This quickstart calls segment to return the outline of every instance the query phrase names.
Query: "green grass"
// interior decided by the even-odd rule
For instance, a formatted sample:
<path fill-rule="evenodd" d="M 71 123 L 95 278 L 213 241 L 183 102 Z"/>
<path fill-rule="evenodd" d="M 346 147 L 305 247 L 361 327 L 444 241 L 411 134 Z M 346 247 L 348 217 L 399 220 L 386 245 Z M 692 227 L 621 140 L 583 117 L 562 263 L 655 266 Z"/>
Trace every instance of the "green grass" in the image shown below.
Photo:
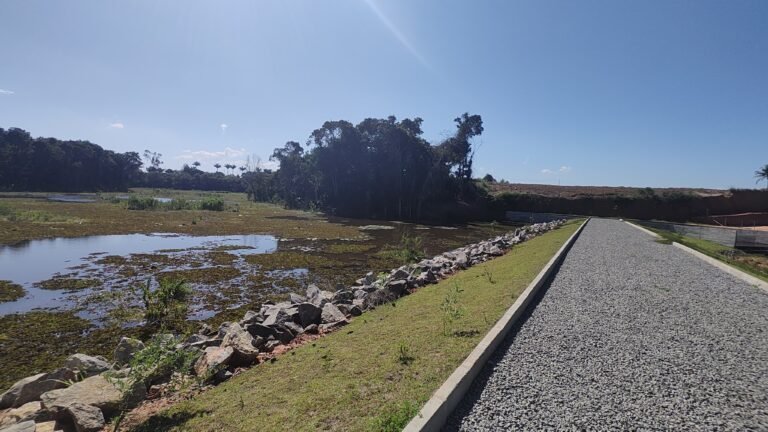
<path fill-rule="evenodd" d="M 266 431 L 291 430 L 387 431 L 401 429 L 463 360 L 578 226 L 576 220 L 564 227 L 514 247 L 507 255 L 464 271 L 437 284 L 425 287 L 391 305 L 384 305 L 355 319 L 347 326 L 334 333 L 286 353 L 274 362 L 259 365 L 227 382 L 156 415 L 137 428 L 142 431 L 169 430 L 211 431 L 216 430 Z M 450 323 L 454 331 L 446 334 L 441 306 L 447 295 L 456 285 L 461 288 L 457 301 L 464 313 Z M 490 283 L 483 269 L 492 267 L 495 283 Z"/>
<path fill-rule="evenodd" d="M 685 236 L 669 231 L 645 227 L 650 230 L 661 236 L 661 239 L 656 240 L 658 243 L 669 244 L 676 242 L 689 247 L 706 255 L 716 259 L 745 272 L 762 280 L 768 281 L 768 257 L 762 255 L 745 253 L 742 251 L 713 242 L 707 240 Z"/>

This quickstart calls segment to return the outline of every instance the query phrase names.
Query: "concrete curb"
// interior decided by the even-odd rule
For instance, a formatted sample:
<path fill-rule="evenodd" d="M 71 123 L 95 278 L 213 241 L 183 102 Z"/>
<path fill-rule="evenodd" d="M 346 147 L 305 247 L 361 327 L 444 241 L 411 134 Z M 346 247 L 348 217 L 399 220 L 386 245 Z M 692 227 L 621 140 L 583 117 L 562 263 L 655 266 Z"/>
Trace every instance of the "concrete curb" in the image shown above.
<path fill-rule="evenodd" d="M 635 224 L 628 221 L 623 221 L 627 224 L 654 237 L 659 238 L 661 237 L 657 234 L 645 228 Z"/>
<path fill-rule="evenodd" d="M 759 288 L 768 293 L 768 283 L 743 271 L 682 244 L 676 242 L 672 242 L 672 245 L 692 255 L 729 274 L 755 287 Z M 659 235 L 646 229 L 626 221 L 624 221 L 628 224 L 655 237 L 659 238 Z"/>
<path fill-rule="evenodd" d="M 589 221 L 588 217 L 555 254 L 536 277 L 520 295 L 513 304 L 489 331 L 469 355 L 447 379 L 403 430 L 405 432 L 430 431 L 439 431 L 444 425 L 490 357 L 511 330 L 513 326 L 522 315 L 528 305 L 551 275 L 555 267 L 564 257 L 583 229 Z"/>

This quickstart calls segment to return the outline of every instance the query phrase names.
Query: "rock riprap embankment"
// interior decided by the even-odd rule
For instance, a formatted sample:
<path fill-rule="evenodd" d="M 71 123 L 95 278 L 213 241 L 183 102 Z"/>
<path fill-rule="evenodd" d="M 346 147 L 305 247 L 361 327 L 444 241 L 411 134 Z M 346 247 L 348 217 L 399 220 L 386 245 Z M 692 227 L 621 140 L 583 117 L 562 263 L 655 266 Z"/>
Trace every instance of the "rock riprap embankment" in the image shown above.
<path fill-rule="evenodd" d="M 424 285 L 434 283 L 458 271 L 501 255 L 514 245 L 560 226 L 564 220 L 527 226 L 501 236 L 457 249 L 375 276 L 371 271 L 350 287 L 338 287 L 334 292 L 322 290 L 315 285 L 309 285 L 304 295 L 291 294 L 288 301 L 277 303 L 266 302 L 258 311 L 248 311 L 239 322 L 224 322 L 217 330 L 205 324 L 198 333 L 184 338 L 171 334 L 155 336 L 175 344 L 174 350 L 192 351 L 198 357 L 191 370 L 182 372 L 197 376 L 210 383 L 216 383 L 231 377 L 236 368 L 249 366 L 285 350 L 287 346 L 334 330 L 345 325 L 354 317 L 385 303 L 393 301 Z M 8 430 L 32 430 L 57 426 L 56 421 L 73 425 L 77 431 L 100 431 L 106 420 L 122 407 L 137 403 L 147 396 L 147 388 L 167 381 L 171 372 L 159 373 L 147 382 L 128 382 L 131 359 L 146 346 L 139 340 L 123 337 L 118 343 L 111 364 L 106 358 L 75 354 L 66 360 L 62 368 L 22 379 L 0 396 L 0 432 Z"/>
<path fill-rule="evenodd" d="M 677 431 L 768 430 L 768 294 L 671 245 L 658 243 L 650 236 L 619 221 L 592 219 L 575 242 L 539 303 L 531 307 L 519 326 L 492 356 L 450 421 L 447 430 L 477 431 L 500 430 L 672 430 Z"/>

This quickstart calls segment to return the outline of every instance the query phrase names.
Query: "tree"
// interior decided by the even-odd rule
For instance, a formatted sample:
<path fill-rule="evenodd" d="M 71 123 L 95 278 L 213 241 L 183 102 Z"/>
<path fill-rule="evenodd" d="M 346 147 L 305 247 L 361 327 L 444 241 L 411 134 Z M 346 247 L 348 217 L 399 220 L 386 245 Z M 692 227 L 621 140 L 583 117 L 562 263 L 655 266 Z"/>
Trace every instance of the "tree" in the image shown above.
<path fill-rule="evenodd" d="M 162 154 L 148 150 L 144 150 L 144 158 L 148 163 L 147 172 L 156 171 L 161 171 L 160 165 L 164 164 L 161 160 Z"/>
<path fill-rule="evenodd" d="M 759 182 L 764 180 L 767 182 L 766 187 L 767 190 L 768 188 L 768 164 L 766 164 L 758 170 L 756 171 L 755 172 L 756 183 L 760 183 Z"/>
<path fill-rule="evenodd" d="M 247 169 L 247 167 L 245 166 L 240 166 L 239 169 L 241 172 L 241 174 L 245 172 Z"/>
<path fill-rule="evenodd" d="M 491 183 L 495 183 L 496 181 L 494 177 L 490 174 L 486 174 L 483 178 L 484 181 Z"/>
<path fill-rule="evenodd" d="M 200 167 L 201 163 L 199 161 L 195 161 L 192 164 L 196 170 L 197 169 Z"/>
<path fill-rule="evenodd" d="M 219 163 L 215 163 L 214 166 L 216 170 L 217 174 L 222 165 Z"/>

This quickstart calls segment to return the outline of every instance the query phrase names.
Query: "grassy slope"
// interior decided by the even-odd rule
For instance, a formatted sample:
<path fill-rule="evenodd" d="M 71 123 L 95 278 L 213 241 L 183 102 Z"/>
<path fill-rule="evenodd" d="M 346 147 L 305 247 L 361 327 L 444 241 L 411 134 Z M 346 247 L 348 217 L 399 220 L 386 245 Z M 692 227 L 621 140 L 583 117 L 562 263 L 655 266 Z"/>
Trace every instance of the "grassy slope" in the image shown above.
<path fill-rule="evenodd" d="M 753 255 L 745 254 L 733 248 L 703 239 L 694 238 L 663 230 L 644 227 L 658 234 L 668 241 L 682 244 L 743 271 L 747 273 L 763 280 L 768 281 L 768 258 L 761 255 Z"/>
<path fill-rule="evenodd" d="M 165 430 L 172 427 L 182 430 L 260 430 L 382 430 L 384 425 L 399 426 L 417 410 L 454 370 L 578 226 L 575 221 L 565 227 L 536 238 L 513 248 L 507 255 L 467 270 L 437 284 L 426 287 L 392 305 L 385 305 L 356 319 L 348 326 L 312 344 L 302 346 L 284 355 L 274 363 L 263 364 L 217 387 L 156 416 L 142 426 L 141 430 Z M 466 313 L 451 328 L 470 334 L 464 336 L 444 335 L 440 305 L 454 283 L 461 287 L 460 301 Z M 399 349 L 403 345 L 414 359 L 407 365 L 399 363 Z"/>

